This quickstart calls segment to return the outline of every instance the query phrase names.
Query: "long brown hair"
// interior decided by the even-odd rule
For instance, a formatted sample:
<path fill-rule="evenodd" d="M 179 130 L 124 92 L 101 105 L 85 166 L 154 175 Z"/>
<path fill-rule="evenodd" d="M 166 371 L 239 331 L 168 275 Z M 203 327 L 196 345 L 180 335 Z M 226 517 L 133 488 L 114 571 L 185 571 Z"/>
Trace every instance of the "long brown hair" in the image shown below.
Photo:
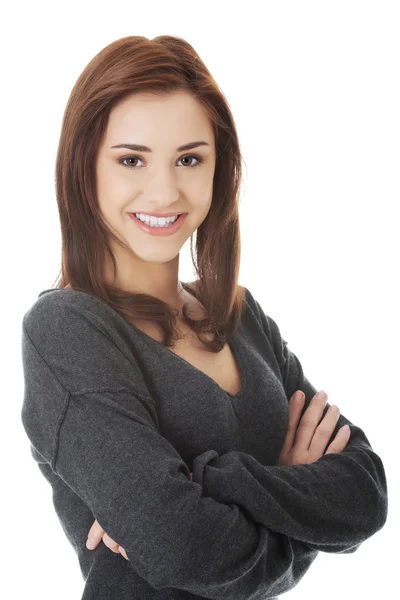
<path fill-rule="evenodd" d="M 214 131 L 216 156 L 212 201 L 208 215 L 196 231 L 196 259 L 193 254 L 193 234 L 190 239 L 191 258 L 198 278 L 193 285 L 182 282 L 182 286 L 203 305 L 207 318 L 195 321 L 188 316 L 186 302 L 183 308 L 182 319 L 196 334 L 201 344 L 210 352 L 220 352 L 240 322 L 244 306 L 245 287 L 238 285 L 240 258 L 240 236 L 238 206 L 242 174 L 242 159 L 235 124 L 227 101 L 208 70 L 191 45 L 182 38 L 164 35 L 151 40 L 142 36 L 130 36 L 119 39 L 102 49 L 86 66 L 74 85 L 65 108 L 55 166 L 56 192 L 62 235 L 62 266 L 56 281 L 58 289 L 68 285 L 74 290 L 88 293 L 104 301 L 131 323 L 136 319 L 150 320 L 160 325 L 164 334 L 162 345 L 173 347 L 178 337 L 175 323 L 179 313 L 163 301 L 148 294 L 131 293 L 109 285 L 105 279 L 105 261 L 108 256 L 116 273 L 116 262 L 109 243 L 110 236 L 117 243 L 130 250 L 124 242 L 116 237 L 104 221 L 99 209 L 96 191 L 95 165 L 99 146 L 106 128 L 110 111 L 120 100 L 135 93 L 148 93 L 161 96 L 180 90 L 190 93 L 199 101 L 207 112 Z M 211 341 L 201 335 L 212 332 L 213 337 Z"/>

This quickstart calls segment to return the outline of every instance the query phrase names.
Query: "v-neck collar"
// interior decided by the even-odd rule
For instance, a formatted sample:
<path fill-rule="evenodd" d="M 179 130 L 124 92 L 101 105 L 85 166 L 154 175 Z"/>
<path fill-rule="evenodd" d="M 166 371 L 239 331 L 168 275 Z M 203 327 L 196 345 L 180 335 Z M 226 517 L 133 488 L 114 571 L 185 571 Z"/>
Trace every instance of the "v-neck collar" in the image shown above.
<path fill-rule="evenodd" d="M 217 382 L 203 371 L 195 366 L 179 355 L 175 353 L 158 341 L 134 325 L 130 324 L 137 332 L 148 340 L 150 344 L 156 344 L 161 351 L 165 351 L 180 361 L 187 365 L 189 369 L 193 369 L 202 376 L 203 376 L 207 379 L 223 393 L 229 396 L 233 400 L 239 399 L 245 394 L 247 386 L 247 382 L 245 364 L 245 360 L 240 343 L 237 339 L 237 331 L 234 332 L 229 342 L 229 345 L 236 360 L 239 371 L 241 382 L 241 388 L 237 394 L 233 395 L 220 386 Z"/>
<path fill-rule="evenodd" d="M 168 348 L 125 319 L 123 320 L 141 336 L 147 339 L 150 344 L 156 344 L 159 349 L 166 352 L 177 360 L 186 365 L 189 369 L 193 369 L 200 375 L 204 377 L 211 382 L 213 386 L 217 388 L 222 393 L 228 396 L 232 400 L 239 400 L 247 392 L 247 382 L 245 361 L 245 357 L 242 346 L 237 338 L 238 334 L 237 330 L 232 334 L 229 345 L 236 360 L 239 371 L 241 382 L 241 388 L 237 394 L 233 395 L 224 389 L 212 378 L 177 354 L 173 352 Z M 84 294 L 99 301 L 121 317 L 123 316 L 108 304 L 99 298 L 88 293 L 71 289 L 66 291 Z M 42 291 L 38 296 L 39 297 L 48 292 L 57 291 L 65 291 L 64 288 L 51 288 Z"/>

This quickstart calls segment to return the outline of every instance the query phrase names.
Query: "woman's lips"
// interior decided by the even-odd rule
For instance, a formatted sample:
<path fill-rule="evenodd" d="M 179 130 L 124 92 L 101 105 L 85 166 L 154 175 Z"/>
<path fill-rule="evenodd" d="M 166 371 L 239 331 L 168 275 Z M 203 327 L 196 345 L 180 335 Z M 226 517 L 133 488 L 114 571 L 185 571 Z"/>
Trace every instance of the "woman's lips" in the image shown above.
<path fill-rule="evenodd" d="M 152 216 L 159 218 L 174 216 L 178 216 L 186 213 L 181 212 L 171 213 L 166 213 L 164 214 L 141 211 L 137 211 L 133 213 L 127 213 L 129 214 L 138 215 L 136 214 L 141 214 L 145 215 Z"/>
<path fill-rule="evenodd" d="M 188 213 L 181 213 L 172 225 L 159 227 L 151 226 L 141 221 L 137 216 L 136 218 L 135 213 L 128 213 L 128 215 L 135 224 L 143 231 L 151 235 L 156 236 L 168 236 L 173 234 L 179 230 L 183 223 Z"/>

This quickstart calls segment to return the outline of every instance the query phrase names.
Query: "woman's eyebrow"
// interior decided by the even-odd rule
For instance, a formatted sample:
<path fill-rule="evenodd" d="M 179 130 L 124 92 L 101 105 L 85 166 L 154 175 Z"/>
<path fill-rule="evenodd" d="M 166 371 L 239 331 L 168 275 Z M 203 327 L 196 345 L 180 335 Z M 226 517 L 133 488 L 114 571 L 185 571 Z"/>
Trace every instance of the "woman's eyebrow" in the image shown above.
<path fill-rule="evenodd" d="M 143 152 L 153 152 L 149 147 L 141 145 L 126 143 L 122 143 L 117 145 L 111 146 L 111 148 L 125 148 L 136 151 Z M 177 150 L 178 152 L 192 149 L 199 146 L 204 145 L 210 146 L 206 141 L 195 141 L 178 147 Z"/>

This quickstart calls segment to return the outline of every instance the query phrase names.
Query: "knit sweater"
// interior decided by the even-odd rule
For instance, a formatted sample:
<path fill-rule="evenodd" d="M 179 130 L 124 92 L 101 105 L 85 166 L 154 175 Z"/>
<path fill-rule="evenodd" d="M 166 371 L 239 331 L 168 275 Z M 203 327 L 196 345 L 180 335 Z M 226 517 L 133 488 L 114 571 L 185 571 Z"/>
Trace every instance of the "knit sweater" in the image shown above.
<path fill-rule="evenodd" d="M 54 508 L 67 538 L 75 550 L 85 584 L 82 600 L 195 600 L 200 597 L 215 600 L 276 600 L 279 595 L 293 589 L 308 571 L 319 552 L 350 554 L 385 525 L 388 507 L 387 486 L 383 463 L 361 428 L 341 414 L 329 443 L 344 424 L 350 424 L 351 436 L 343 452 L 326 454 L 312 464 L 276 465 L 288 428 L 290 396 L 298 389 L 306 394 L 302 415 L 317 391 L 304 374 L 300 361 L 290 349 L 273 318 L 267 315 L 248 289 L 242 318 L 229 343 L 241 374 L 242 387 L 235 396 L 225 391 L 210 377 L 136 327 L 96 296 L 78 291 L 53 288 L 42 291 L 23 317 L 22 346 L 24 393 L 21 416 L 34 461 L 51 486 Z M 109 536 L 124 548 L 129 560 L 100 543 L 94 551 L 86 548 L 87 535 L 95 519 Z"/>

